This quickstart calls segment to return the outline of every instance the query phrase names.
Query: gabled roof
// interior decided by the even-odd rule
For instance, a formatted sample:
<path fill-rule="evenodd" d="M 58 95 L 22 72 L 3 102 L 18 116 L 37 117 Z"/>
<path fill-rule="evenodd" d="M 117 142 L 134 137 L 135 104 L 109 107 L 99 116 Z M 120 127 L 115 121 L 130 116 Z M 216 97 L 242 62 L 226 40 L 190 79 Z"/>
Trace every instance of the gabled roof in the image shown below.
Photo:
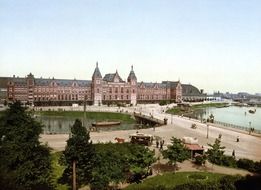
<path fill-rule="evenodd" d="M 98 67 L 98 63 L 97 61 L 95 70 L 92 76 L 92 78 L 102 78 L 102 76 Z"/>
<path fill-rule="evenodd" d="M 115 77 L 118 77 L 119 78 L 119 82 L 126 82 L 122 80 L 120 76 L 119 76 L 117 72 L 115 73 L 110 73 L 105 75 L 103 79 L 105 81 L 110 82 L 114 82 Z"/>

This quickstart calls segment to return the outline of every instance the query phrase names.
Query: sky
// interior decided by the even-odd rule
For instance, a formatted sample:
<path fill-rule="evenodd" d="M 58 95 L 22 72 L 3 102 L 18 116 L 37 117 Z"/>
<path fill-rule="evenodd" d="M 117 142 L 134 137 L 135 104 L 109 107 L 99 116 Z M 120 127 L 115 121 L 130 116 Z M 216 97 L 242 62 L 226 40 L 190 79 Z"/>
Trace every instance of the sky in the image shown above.
<path fill-rule="evenodd" d="M 190 83 L 210 94 L 214 91 L 229 92 L 243 92 L 256 93 L 261 91 L 261 0 L 255 0 L 125 0 L 36 0 L 0 0 L 0 76 L 15 76 L 23 77 L 32 72 L 35 77 L 77 79 L 90 80 L 97 61 L 103 77 L 106 73 L 112 73 L 117 70 L 121 77 L 126 80 L 132 64 L 138 81 L 153 82 L 160 82 L 164 80 L 175 81 L 179 80 L 183 83 Z"/>

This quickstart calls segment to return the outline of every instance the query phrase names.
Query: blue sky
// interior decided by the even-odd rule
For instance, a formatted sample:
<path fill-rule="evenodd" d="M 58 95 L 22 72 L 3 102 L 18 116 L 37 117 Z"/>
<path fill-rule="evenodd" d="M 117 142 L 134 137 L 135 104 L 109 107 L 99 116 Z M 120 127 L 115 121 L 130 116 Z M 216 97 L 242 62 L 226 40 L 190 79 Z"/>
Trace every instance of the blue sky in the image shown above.
<path fill-rule="evenodd" d="M 252 93 L 261 92 L 261 1 L 257 0 L 163 0 L 153 1 L 129 0 L 106 0 L 102 1 L 88 0 L 21 0 L 0 0 L 0 76 L 10 76 L 14 74 L 22 77 L 31 72 L 37 77 L 73 78 L 80 79 L 90 79 L 95 67 L 96 60 L 98 62 L 102 75 L 113 72 L 117 69 L 122 78 L 126 80 L 132 64 L 139 81 L 154 82 L 160 82 L 164 80 L 176 80 L 180 79 L 182 83 L 190 83 L 209 92 L 216 90 L 233 92 L 246 91 Z"/>

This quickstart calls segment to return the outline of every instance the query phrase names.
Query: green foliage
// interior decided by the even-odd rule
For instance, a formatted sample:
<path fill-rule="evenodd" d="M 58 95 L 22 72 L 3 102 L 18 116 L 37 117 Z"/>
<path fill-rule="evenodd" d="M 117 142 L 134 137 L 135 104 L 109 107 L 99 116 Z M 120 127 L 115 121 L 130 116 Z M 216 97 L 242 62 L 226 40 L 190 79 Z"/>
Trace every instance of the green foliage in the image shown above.
<path fill-rule="evenodd" d="M 205 165 L 207 157 L 205 154 L 203 155 L 197 155 L 195 158 L 195 164 L 199 165 L 202 166 L 200 165 Z"/>
<path fill-rule="evenodd" d="M 50 189 L 51 187 L 51 176 L 50 178 L 51 164 L 50 151 L 48 147 L 40 144 L 39 140 L 39 136 L 42 130 L 42 125 L 36 121 L 32 118 L 29 112 L 26 112 L 26 108 L 21 106 L 20 102 L 15 102 L 14 104 L 10 104 L 10 109 L 6 110 L 0 119 L 0 138 L 1 136 L 0 145 L 0 182 L 1 188 L 6 189 Z"/>
<path fill-rule="evenodd" d="M 188 175 L 188 178 L 196 180 L 202 180 L 206 179 L 206 176 L 199 173 L 194 173 L 190 175 Z"/>
<path fill-rule="evenodd" d="M 159 103 L 160 107 L 161 106 L 169 104 L 169 101 L 165 100 L 161 100 Z"/>
<path fill-rule="evenodd" d="M 188 177 L 188 176 L 199 175 L 203 176 L 205 179 L 200 181 L 203 183 L 209 183 L 207 184 L 213 183 L 217 181 L 222 177 L 225 175 L 212 173 L 204 172 L 178 172 L 176 173 L 165 173 L 162 175 L 160 175 L 146 179 L 141 183 L 139 184 L 132 184 L 125 188 L 127 190 L 153 190 L 159 188 L 157 189 L 168 190 L 172 190 L 176 188 L 174 187 L 184 184 L 191 183 L 197 183 L 197 181 L 195 182 L 195 180 Z"/>
<path fill-rule="evenodd" d="M 143 146 L 134 144 L 127 143 L 117 144 L 108 143 L 106 144 L 96 144 L 95 147 L 96 152 L 95 161 L 95 166 L 93 172 L 93 179 L 91 182 L 91 189 L 106 189 L 110 182 L 117 184 L 120 182 L 130 181 L 134 182 L 138 182 L 148 174 L 149 168 L 154 161 L 155 163 L 154 153 L 147 148 Z"/>
<path fill-rule="evenodd" d="M 208 149 L 207 153 L 208 157 L 208 160 L 213 163 L 218 165 L 222 165 L 222 160 L 224 156 L 224 154 L 225 150 L 224 152 L 225 147 L 221 146 L 221 141 L 218 139 L 216 139 L 214 144 L 213 145 L 209 144 L 208 145 L 212 148 Z"/>
<path fill-rule="evenodd" d="M 237 167 L 240 168 L 245 169 L 251 172 L 255 172 L 256 173 L 261 174 L 261 161 L 257 162 L 252 161 L 254 160 L 244 159 L 239 159 L 236 163 Z"/>
<path fill-rule="evenodd" d="M 181 162 L 185 161 L 185 160 L 190 158 L 190 155 L 188 150 L 182 142 L 181 140 L 174 137 L 172 137 L 171 140 L 172 145 L 168 146 L 167 150 L 164 150 L 163 153 L 163 157 L 169 159 L 169 163 L 174 165 L 175 167 L 177 162 Z"/>
<path fill-rule="evenodd" d="M 76 161 L 76 170 L 77 180 L 78 186 L 84 185 L 89 183 L 91 181 L 92 177 L 92 171 L 94 163 L 94 157 L 95 151 L 91 141 L 90 143 L 90 138 L 89 134 L 86 129 L 82 125 L 81 121 L 77 119 L 76 118 L 74 125 L 73 125 L 71 130 L 72 134 L 71 138 L 67 140 L 67 145 L 64 152 L 63 151 L 63 156 L 61 159 L 61 163 L 65 165 L 65 167 L 66 167 L 60 180 L 60 182 L 64 183 L 71 184 L 72 180 L 72 165 L 73 161 Z"/>

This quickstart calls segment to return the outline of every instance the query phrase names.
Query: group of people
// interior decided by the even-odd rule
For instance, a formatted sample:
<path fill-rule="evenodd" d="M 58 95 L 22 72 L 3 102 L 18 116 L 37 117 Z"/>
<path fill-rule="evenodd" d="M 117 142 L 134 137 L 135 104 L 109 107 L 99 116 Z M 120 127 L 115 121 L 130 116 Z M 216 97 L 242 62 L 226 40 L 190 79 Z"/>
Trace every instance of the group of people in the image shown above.
<path fill-rule="evenodd" d="M 160 140 L 160 142 L 157 138 L 156 143 L 156 148 L 160 148 L 160 150 L 163 150 L 164 140 Z"/>

